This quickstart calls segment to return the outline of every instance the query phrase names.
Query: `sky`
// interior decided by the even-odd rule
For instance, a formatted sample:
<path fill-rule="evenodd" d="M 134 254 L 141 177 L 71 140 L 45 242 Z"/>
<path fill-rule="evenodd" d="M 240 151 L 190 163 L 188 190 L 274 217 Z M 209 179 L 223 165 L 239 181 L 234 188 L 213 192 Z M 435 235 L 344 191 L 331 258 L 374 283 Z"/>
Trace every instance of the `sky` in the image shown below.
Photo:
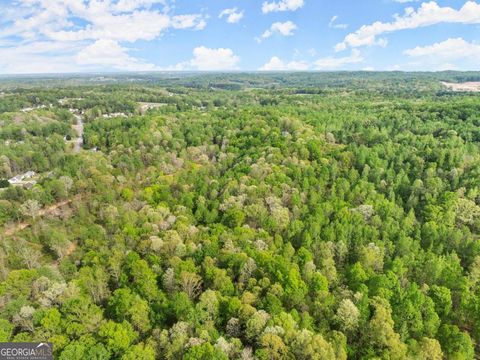
<path fill-rule="evenodd" d="M 324 71 L 347 70 L 386 71 L 398 70 L 409 71 L 480 70 L 480 1 L 439 0 L 435 1 L 409 0 L 162 0 L 0 0 L 0 74 L 143 71 Z"/>

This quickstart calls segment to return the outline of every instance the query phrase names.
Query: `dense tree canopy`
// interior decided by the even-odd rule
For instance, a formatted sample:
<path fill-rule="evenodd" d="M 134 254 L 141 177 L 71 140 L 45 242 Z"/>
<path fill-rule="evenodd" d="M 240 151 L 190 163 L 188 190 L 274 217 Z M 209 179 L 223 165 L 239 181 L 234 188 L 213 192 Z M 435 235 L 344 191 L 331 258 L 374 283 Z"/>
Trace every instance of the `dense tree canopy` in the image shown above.
<path fill-rule="evenodd" d="M 34 186 L 5 186 L 0 189 L 0 301 L 0 341 L 51 341 L 58 359 L 472 359 L 479 352 L 480 328 L 480 100 L 477 95 L 447 92 L 437 80 L 469 75 L 435 74 L 216 75 L 158 79 L 152 76 L 150 83 L 100 85 L 51 80 L 48 87 L 4 82 L 5 96 L 0 98 L 0 179 L 4 180 L 27 171 L 36 171 Z M 65 136 L 74 136 L 72 112 L 85 120 L 83 151 L 75 154 Z M 22 107 L 49 106 L 21 112 Z M 157 104 L 144 110 L 142 104 Z"/>

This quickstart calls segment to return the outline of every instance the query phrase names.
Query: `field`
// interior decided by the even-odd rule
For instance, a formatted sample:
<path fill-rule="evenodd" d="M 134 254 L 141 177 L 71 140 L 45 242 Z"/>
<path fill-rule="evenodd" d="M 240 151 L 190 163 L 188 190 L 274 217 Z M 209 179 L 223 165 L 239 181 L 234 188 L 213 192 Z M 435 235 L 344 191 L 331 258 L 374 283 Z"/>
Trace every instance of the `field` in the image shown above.
<path fill-rule="evenodd" d="M 403 359 L 475 359 L 480 350 L 480 99 L 477 93 L 480 73 L 407 73 L 343 73 L 119 74 L 97 81 L 92 75 L 0 78 L 0 311 L 0 341 L 32 341 L 53 342 L 55 359 Z"/>

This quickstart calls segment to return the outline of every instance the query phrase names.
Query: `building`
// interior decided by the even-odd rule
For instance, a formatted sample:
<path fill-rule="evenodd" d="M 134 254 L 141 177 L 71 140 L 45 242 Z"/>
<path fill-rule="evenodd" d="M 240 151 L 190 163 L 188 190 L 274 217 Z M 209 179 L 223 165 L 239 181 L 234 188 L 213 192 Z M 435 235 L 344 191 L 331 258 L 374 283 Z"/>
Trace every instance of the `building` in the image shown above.
<path fill-rule="evenodd" d="M 31 179 L 34 175 L 35 177 L 35 172 L 33 171 L 27 171 L 26 173 L 17 175 L 8 180 L 11 185 L 25 185 L 23 184 L 27 181 L 25 180 Z"/>

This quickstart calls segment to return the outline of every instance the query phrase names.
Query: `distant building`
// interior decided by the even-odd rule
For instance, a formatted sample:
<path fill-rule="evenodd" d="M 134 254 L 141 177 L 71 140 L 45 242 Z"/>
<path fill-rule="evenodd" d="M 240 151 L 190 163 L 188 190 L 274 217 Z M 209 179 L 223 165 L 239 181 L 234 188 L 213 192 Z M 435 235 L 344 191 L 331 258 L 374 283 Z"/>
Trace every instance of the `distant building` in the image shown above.
<path fill-rule="evenodd" d="M 102 115 L 104 119 L 105 118 L 122 117 L 128 117 L 125 113 L 119 112 L 115 113 L 105 114 Z"/>

